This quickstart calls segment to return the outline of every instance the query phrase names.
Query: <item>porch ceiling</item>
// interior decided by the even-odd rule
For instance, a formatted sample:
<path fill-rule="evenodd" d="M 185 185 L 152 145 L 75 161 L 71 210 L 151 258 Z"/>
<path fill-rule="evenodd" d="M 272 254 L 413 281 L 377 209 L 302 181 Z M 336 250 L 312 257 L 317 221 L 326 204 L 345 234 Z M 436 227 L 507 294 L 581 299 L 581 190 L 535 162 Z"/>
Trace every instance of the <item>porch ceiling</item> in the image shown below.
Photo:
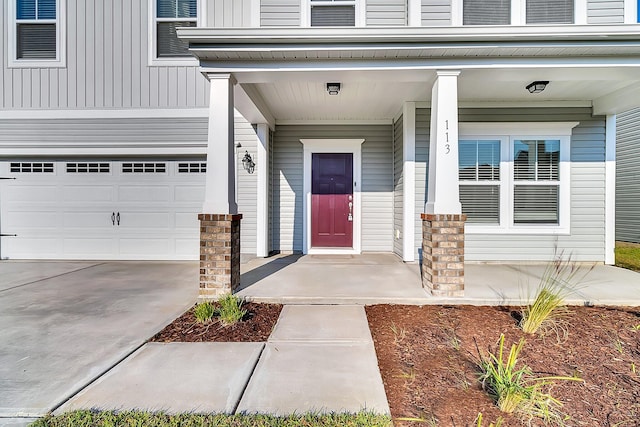
<path fill-rule="evenodd" d="M 429 102 L 436 70 L 457 69 L 462 71 L 459 80 L 459 105 L 501 102 L 531 104 L 543 102 L 593 106 L 596 114 L 616 113 L 640 105 L 640 25 L 628 26 L 512 27 L 507 30 L 494 27 L 441 28 L 279 29 L 220 29 L 192 28 L 179 30 L 179 35 L 190 43 L 190 49 L 199 59 L 203 73 L 232 73 L 256 105 L 263 105 L 277 122 L 350 120 L 355 121 L 390 120 L 397 115 L 405 101 Z M 524 87 L 535 80 L 547 80 L 551 82 L 543 93 L 531 95 Z M 326 82 L 340 82 L 343 88 L 338 96 L 330 96 L 326 91 Z"/>

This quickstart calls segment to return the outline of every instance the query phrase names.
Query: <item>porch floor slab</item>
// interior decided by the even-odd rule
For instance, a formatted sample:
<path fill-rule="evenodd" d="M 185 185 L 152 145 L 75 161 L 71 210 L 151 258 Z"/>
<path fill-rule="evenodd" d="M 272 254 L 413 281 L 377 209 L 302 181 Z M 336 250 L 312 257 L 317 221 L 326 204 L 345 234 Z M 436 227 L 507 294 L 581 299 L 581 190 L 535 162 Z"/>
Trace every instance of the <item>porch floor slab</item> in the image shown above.
<path fill-rule="evenodd" d="M 264 343 L 148 343 L 139 350 L 78 394 L 57 410 L 56 414 L 79 409 L 132 410 L 164 411 L 168 413 L 192 412 L 197 413 L 233 413 L 264 346 Z"/>
<path fill-rule="evenodd" d="M 463 297 L 449 298 L 431 296 L 421 285 L 420 267 L 418 263 L 404 263 L 397 255 L 386 253 L 356 255 L 283 255 L 267 258 L 256 258 L 242 264 L 241 289 L 237 294 L 251 301 L 293 304 L 407 304 L 419 305 L 436 304 L 503 305 L 525 305 L 535 293 L 545 269 L 546 263 L 465 263 L 465 289 Z M 565 300 L 571 305 L 617 305 L 640 306 L 640 273 L 612 266 L 597 264 L 578 284 L 575 292 Z M 591 265 L 585 264 L 584 269 L 588 271 Z"/>

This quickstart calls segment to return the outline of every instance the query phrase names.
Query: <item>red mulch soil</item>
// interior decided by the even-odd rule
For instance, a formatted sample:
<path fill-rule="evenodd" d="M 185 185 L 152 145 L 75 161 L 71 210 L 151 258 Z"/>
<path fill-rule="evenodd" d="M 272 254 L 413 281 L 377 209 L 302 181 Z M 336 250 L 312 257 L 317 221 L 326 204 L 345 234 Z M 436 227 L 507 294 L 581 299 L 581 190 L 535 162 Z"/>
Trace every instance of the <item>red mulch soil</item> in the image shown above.
<path fill-rule="evenodd" d="M 526 424 L 521 419 L 501 413 L 477 380 L 478 349 L 486 355 L 488 349 L 495 353 L 500 333 L 505 333 L 505 352 L 523 336 L 526 340 L 519 364 L 528 364 L 538 376 L 579 376 L 585 382 L 557 381 L 550 393 L 564 403 L 562 410 L 568 417 L 566 426 L 640 426 L 640 308 L 571 307 L 564 320 L 568 336 L 560 339 L 554 332 L 543 336 L 527 336 L 517 327 L 519 307 L 425 306 L 407 306 L 379 305 L 366 308 L 384 383 L 395 426 L 477 426 L 474 421 L 479 413 L 483 413 L 484 427 L 502 417 L 504 427 Z M 420 418 L 424 422 L 402 421 L 397 418 Z M 531 425 L 544 425 L 537 420 Z"/>
<path fill-rule="evenodd" d="M 229 326 L 224 326 L 214 319 L 211 323 L 204 324 L 197 322 L 192 308 L 175 320 L 152 338 L 151 342 L 262 342 L 267 340 L 275 325 L 282 309 L 282 304 L 267 304 L 245 303 L 242 308 L 247 310 L 247 315 L 237 324 Z"/>

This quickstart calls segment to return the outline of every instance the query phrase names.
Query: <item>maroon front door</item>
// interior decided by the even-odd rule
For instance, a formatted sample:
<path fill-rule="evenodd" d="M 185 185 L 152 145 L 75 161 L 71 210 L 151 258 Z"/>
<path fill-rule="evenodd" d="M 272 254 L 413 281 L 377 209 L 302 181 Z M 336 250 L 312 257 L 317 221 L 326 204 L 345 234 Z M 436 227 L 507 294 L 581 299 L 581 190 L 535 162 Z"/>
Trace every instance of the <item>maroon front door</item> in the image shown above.
<path fill-rule="evenodd" d="M 312 247 L 353 247 L 353 153 L 314 153 L 312 157 L 312 173 L 311 242 Z"/>

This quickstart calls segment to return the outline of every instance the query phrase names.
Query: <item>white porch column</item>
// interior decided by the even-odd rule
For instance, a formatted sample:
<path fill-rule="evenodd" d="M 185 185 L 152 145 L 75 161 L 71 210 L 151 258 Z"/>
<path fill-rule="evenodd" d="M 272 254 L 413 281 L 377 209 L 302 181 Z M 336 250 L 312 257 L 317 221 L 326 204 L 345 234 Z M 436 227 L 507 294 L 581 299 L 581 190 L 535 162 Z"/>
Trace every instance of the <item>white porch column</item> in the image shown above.
<path fill-rule="evenodd" d="M 228 214 L 237 214 L 238 209 L 236 200 L 235 181 L 234 138 L 234 108 L 233 87 L 236 82 L 232 74 L 209 74 L 207 77 L 210 83 L 210 98 L 207 155 L 206 189 L 203 209 L 203 213 Z"/>
<path fill-rule="evenodd" d="M 428 197 L 424 212 L 431 214 L 461 214 L 461 205 L 459 199 L 458 176 L 458 107 L 457 79 L 461 71 L 437 71 L 437 77 L 432 89 L 429 166 Z"/>
<path fill-rule="evenodd" d="M 268 236 L 269 217 L 268 206 L 269 159 L 269 128 L 268 124 L 257 124 L 257 136 L 258 140 L 257 147 L 257 209 L 257 244 L 256 253 L 258 257 L 267 257 L 269 253 Z"/>
<path fill-rule="evenodd" d="M 416 221 L 415 214 L 415 141 L 416 109 L 415 102 L 405 102 L 403 109 L 403 233 L 403 261 L 407 262 L 411 262 L 415 261 L 415 225 Z"/>
<path fill-rule="evenodd" d="M 616 169 L 616 130 L 617 116 L 615 114 L 606 116 L 606 149 L 605 178 L 605 264 L 611 265 L 615 264 L 615 211 Z"/>

